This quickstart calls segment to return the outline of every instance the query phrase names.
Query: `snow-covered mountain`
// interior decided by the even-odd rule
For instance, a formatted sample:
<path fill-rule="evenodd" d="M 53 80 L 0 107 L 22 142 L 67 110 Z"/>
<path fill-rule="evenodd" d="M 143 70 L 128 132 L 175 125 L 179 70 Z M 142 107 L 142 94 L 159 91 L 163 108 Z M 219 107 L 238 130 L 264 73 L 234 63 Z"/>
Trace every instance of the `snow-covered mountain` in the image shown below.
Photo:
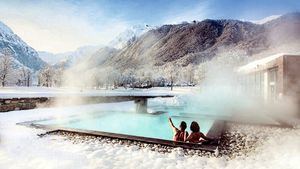
<path fill-rule="evenodd" d="M 271 21 L 276 19 L 280 17 L 281 16 L 283 15 L 272 15 L 267 17 L 266 17 L 262 19 L 253 21 L 252 22 L 256 24 L 264 24 Z"/>
<path fill-rule="evenodd" d="M 135 25 L 121 33 L 114 38 L 114 40 L 110 41 L 107 46 L 104 46 L 98 47 L 96 51 L 95 51 L 89 56 L 82 60 L 84 63 L 93 66 L 101 64 L 108 59 L 114 55 L 120 50 L 125 47 L 128 46 L 138 39 L 141 35 L 151 30 L 157 28 L 147 25 Z"/>
<path fill-rule="evenodd" d="M 41 59 L 47 63 L 51 65 L 55 64 L 61 61 L 67 59 L 64 57 L 60 57 L 53 53 L 44 51 L 38 51 L 38 53 Z"/>
<path fill-rule="evenodd" d="M 178 25 L 164 25 L 158 28 L 150 30 L 138 38 L 129 45 L 117 52 L 106 60 L 102 65 L 98 65 L 98 67 L 110 66 L 121 70 L 134 68 L 141 69 L 148 66 L 166 67 L 171 64 L 184 66 L 201 64 L 204 60 L 209 60 L 218 55 L 220 50 L 225 49 L 229 49 L 226 51 L 240 51 L 250 57 L 258 54 L 262 52 L 277 50 L 284 45 L 295 46 L 295 51 L 299 50 L 300 28 L 300 12 L 296 13 L 290 13 L 283 15 L 276 19 L 270 20 L 263 24 L 256 24 L 249 22 L 229 19 L 215 20 L 207 19 L 199 22 L 176 24 Z M 283 48 L 281 52 L 291 51 L 291 48 Z"/>
<path fill-rule="evenodd" d="M 149 25 L 135 25 L 121 33 L 108 44 L 108 46 L 113 48 L 120 49 L 131 43 L 136 40 L 136 38 L 150 30 L 154 29 L 157 27 L 153 27 Z"/>
<path fill-rule="evenodd" d="M 29 68 L 35 71 L 41 69 L 46 63 L 41 59 L 40 59 L 38 54 L 33 48 L 28 45 L 7 26 L 3 23 L 0 20 L 0 53 L 3 54 L 5 50 L 8 51 L 13 58 L 13 64 L 15 67 L 19 67 L 24 66 Z"/>
<path fill-rule="evenodd" d="M 59 64 L 59 63 L 63 62 L 67 62 L 68 64 L 72 64 L 77 61 L 84 57 L 86 57 L 90 56 L 96 52 L 100 47 L 101 46 L 83 46 L 78 48 L 74 51 L 67 52 L 54 54 L 54 53 L 47 52 L 43 51 L 38 51 L 40 57 L 46 62 L 51 65 Z"/>

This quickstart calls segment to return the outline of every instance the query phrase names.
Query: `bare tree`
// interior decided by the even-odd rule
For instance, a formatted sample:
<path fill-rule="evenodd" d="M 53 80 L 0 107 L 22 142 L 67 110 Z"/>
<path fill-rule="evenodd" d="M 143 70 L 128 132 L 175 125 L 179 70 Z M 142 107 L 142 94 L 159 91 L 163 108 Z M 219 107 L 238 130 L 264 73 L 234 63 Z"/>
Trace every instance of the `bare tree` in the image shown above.
<path fill-rule="evenodd" d="M 25 86 L 29 87 L 30 85 L 32 73 L 31 73 L 30 69 L 26 68 L 27 67 L 22 67 L 20 70 L 19 76 L 20 78 L 18 84 L 19 82 L 19 85 Z"/>
<path fill-rule="evenodd" d="M 174 65 L 169 65 L 164 69 L 165 73 L 164 71 L 166 77 L 167 77 L 170 83 L 171 90 L 173 90 L 173 87 L 175 82 L 178 78 L 178 74 L 179 66 L 176 64 L 172 64 Z"/>
<path fill-rule="evenodd" d="M 50 87 L 53 85 L 54 71 L 50 66 L 46 66 L 45 68 L 40 71 L 39 76 L 39 85 L 43 86 Z"/>
<path fill-rule="evenodd" d="M 127 88 L 127 84 L 128 85 L 134 89 L 135 87 L 136 77 L 136 73 L 135 69 L 131 68 L 132 69 L 127 69 L 122 72 L 123 80 L 124 87 Z"/>
<path fill-rule="evenodd" d="M 184 76 L 186 81 L 188 84 L 189 85 L 193 85 L 194 83 L 195 73 L 195 69 L 193 65 L 189 64 L 184 70 L 184 74 L 185 74 Z"/>
<path fill-rule="evenodd" d="M 55 69 L 52 68 L 53 80 L 54 85 L 57 86 L 62 86 L 63 82 L 63 76 L 65 69 L 63 64 L 60 65 Z"/>
<path fill-rule="evenodd" d="M 9 49 L 5 49 L 1 52 L 2 54 L 2 56 L 0 56 L 0 78 L 2 87 L 4 87 L 6 84 L 7 83 L 7 79 L 12 70 L 12 62 L 11 53 Z"/>

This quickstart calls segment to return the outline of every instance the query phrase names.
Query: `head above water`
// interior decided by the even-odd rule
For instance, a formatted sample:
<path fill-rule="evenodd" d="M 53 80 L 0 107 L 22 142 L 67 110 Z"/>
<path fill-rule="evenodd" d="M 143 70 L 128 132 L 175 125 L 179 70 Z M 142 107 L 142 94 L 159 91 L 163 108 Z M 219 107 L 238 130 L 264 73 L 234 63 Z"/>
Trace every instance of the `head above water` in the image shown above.
<path fill-rule="evenodd" d="M 195 121 L 193 121 L 190 126 L 190 130 L 193 132 L 200 132 L 200 128 L 199 124 Z"/>
<path fill-rule="evenodd" d="M 179 128 L 180 126 L 180 130 L 184 131 L 187 127 L 187 125 L 185 121 L 181 121 Z"/>

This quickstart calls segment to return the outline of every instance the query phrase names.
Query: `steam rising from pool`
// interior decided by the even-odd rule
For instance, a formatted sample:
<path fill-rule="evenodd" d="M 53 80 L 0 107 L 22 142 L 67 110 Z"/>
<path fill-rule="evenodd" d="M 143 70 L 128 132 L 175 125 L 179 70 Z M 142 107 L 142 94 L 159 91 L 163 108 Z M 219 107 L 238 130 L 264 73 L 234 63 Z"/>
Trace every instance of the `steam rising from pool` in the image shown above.
<path fill-rule="evenodd" d="M 198 65 L 204 69 L 198 76 L 204 76 L 203 80 L 198 85 L 192 92 L 186 94 L 169 100 L 169 107 L 179 103 L 185 107 L 183 112 L 191 114 L 217 116 L 222 117 L 224 116 L 229 117 L 234 115 L 241 116 L 250 116 L 260 118 L 271 115 L 283 118 L 290 117 L 292 120 L 297 112 L 298 103 L 294 102 L 294 98 L 286 97 L 275 104 L 269 103 L 262 98 L 254 95 L 250 92 L 246 92 L 241 89 L 242 85 L 238 79 L 239 75 L 236 70 L 237 67 L 256 59 L 272 55 L 278 53 L 289 53 L 300 54 L 299 41 L 295 40 L 287 41 L 283 44 L 279 43 L 280 37 L 284 37 L 285 31 L 280 31 L 280 36 L 277 31 L 276 34 L 270 33 L 267 39 L 273 47 L 251 56 L 246 52 L 242 50 L 236 50 L 236 46 L 219 47 L 216 56 L 211 60 L 204 62 Z M 100 80 L 107 80 L 106 89 L 113 89 L 113 85 L 112 81 L 119 78 L 120 74 L 115 67 L 95 67 L 93 62 L 83 61 L 72 67 L 64 73 L 64 85 L 71 90 L 83 91 L 89 88 L 97 88 L 96 82 Z M 135 68 L 133 73 L 137 76 L 146 72 L 153 78 L 163 74 L 160 69 L 163 69 L 167 67 L 160 68 L 158 72 L 152 64 L 153 60 L 147 60 L 147 66 L 143 67 L 139 65 L 129 65 Z M 74 97 L 66 100 L 57 100 L 56 105 L 75 104 L 81 104 L 86 101 L 80 97 Z M 155 41 L 157 37 L 152 37 L 148 40 L 151 42 Z M 148 42 L 144 42 L 144 46 L 147 47 Z M 167 63 L 168 66 L 174 63 Z M 107 77 L 108 73 L 112 77 Z M 164 104 L 164 98 L 162 104 Z"/>
<path fill-rule="evenodd" d="M 204 64 L 205 70 L 205 77 L 199 88 L 185 96 L 184 100 L 185 100 L 187 107 L 186 112 L 189 113 L 201 115 L 215 116 L 215 118 L 223 118 L 232 120 L 234 116 L 239 120 L 243 119 L 247 122 L 256 121 L 263 123 L 274 123 L 274 120 L 283 119 L 287 121 L 293 122 L 298 115 L 299 111 L 297 102 L 295 102 L 296 99 L 290 96 L 286 96 L 275 102 L 266 101 L 260 96 L 255 95 L 254 91 L 250 90 L 246 91 L 242 89 L 243 85 L 239 79 L 241 75 L 237 70 L 238 67 L 249 60 L 249 57 L 241 51 L 227 52 L 220 52 L 218 56 L 212 60 Z"/>

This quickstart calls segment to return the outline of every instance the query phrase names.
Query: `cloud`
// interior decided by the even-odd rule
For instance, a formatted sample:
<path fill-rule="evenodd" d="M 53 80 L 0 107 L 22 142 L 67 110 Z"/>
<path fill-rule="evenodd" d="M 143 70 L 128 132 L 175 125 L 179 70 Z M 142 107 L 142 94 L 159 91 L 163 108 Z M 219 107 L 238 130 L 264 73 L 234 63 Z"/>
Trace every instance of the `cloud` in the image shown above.
<path fill-rule="evenodd" d="M 112 19 L 107 17 L 104 12 L 91 2 L 88 4 L 71 3 L 71 1 L 5 1 L 7 2 L 0 1 L 0 20 L 6 24 L 29 45 L 38 50 L 54 52 L 53 53 L 70 51 L 84 45 L 95 45 L 106 44 L 118 34 L 128 28 L 129 24 L 125 21 L 117 17 Z"/>
<path fill-rule="evenodd" d="M 182 7 L 179 9 L 174 9 L 170 10 L 168 15 L 164 18 L 162 23 L 169 24 L 178 24 L 183 22 L 184 21 L 190 21 L 197 20 L 199 21 L 208 18 L 209 14 L 210 14 L 209 5 L 208 1 L 199 1 L 199 3 L 195 5 Z"/>

